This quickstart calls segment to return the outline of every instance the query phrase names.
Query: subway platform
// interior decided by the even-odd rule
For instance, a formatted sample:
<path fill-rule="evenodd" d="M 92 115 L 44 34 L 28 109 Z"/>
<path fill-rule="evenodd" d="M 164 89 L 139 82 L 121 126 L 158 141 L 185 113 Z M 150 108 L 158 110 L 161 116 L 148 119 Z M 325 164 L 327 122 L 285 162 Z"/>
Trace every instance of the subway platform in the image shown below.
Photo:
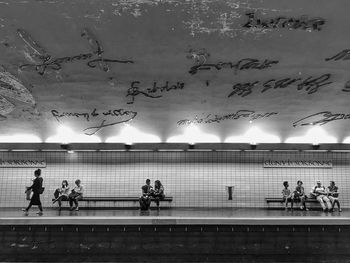
<path fill-rule="evenodd" d="M 61 211 L 54 209 L 45 209 L 42 217 L 36 214 L 37 210 L 33 208 L 26 217 L 19 208 L 1 209 L 0 224 L 0 261 L 11 262 L 165 262 L 350 262 L 350 210 L 346 209 L 342 212 L 325 213 L 319 210 L 303 211 L 298 210 L 252 209 L 239 208 L 227 209 L 175 208 L 142 212 L 136 209 Z"/>
<path fill-rule="evenodd" d="M 57 224 L 64 225 L 69 225 L 73 224 L 80 225 L 114 225 L 131 225 L 135 224 L 146 225 L 184 225 L 188 224 L 199 225 L 213 225 L 217 224 L 248 225 L 252 224 L 265 225 L 301 225 L 305 224 L 316 225 L 350 225 L 350 209 L 344 209 L 340 213 L 336 208 L 334 212 L 324 212 L 318 209 L 314 209 L 309 211 L 302 211 L 298 208 L 285 210 L 281 209 L 251 208 L 160 208 L 160 210 L 152 208 L 148 211 L 141 211 L 135 208 L 101 209 L 85 209 L 83 208 L 79 211 L 71 211 L 67 208 L 63 208 L 61 211 L 56 208 L 45 209 L 43 215 L 39 216 L 37 208 L 32 208 L 27 215 L 22 212 L 20 208 L 2 208 L 0 211 L 0 225 L 19 225 L 23 224 L 38 225 L 53 225 Z"/>

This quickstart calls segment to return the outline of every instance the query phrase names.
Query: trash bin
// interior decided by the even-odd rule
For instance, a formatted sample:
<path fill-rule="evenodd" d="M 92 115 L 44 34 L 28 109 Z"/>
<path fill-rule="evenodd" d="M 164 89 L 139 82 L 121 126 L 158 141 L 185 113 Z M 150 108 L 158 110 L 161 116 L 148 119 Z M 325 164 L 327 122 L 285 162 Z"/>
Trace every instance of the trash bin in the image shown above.
<path fill-rule="evenodd" d="M 234 200 L 232 198 L 233 194 L 234 186 L 225 186 L 227 194 L 228 194 L 228 200 Z"/>

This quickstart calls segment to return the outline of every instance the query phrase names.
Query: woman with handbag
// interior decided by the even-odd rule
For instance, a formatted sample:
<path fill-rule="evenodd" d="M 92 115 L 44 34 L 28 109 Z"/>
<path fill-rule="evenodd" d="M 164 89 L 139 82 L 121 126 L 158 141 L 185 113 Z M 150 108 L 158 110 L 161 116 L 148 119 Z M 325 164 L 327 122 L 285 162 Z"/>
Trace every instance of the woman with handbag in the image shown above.
<path fill-rule="evenodd" d="M 58 202 L 59 206 L 59 210 L 61 210 L 61 207 L 62 201 L 69 201 L 69 192 L 70 188 L 67 180 L 63 180 L 62 183 L 61 187 L 56 189 L 54 193 L 54 197 L 56 197 L 52 200 L 54 205 L 55 202 Z"/>
<path fill-rule="evenodd" d="M 41 176 L 41 169 L 38 169 L 34 171 L 35 178 L 33 182 L 32 186 L 28 187 L 26 191 L 33 191 L 33 194 L 30 200 L 30 202 L 27 208 L 21 210 L 23 211 L 27 214 L 32 205 L 37 205 L 40 211 L 38 212 L 36 213 L 40 215 L 44 214 L 43 213 L 42 204 L 41 205 L 40 194 L 42 194 L 44 190 L 44 189 L 42 186 L 43 182 L 43 178 Z"/>

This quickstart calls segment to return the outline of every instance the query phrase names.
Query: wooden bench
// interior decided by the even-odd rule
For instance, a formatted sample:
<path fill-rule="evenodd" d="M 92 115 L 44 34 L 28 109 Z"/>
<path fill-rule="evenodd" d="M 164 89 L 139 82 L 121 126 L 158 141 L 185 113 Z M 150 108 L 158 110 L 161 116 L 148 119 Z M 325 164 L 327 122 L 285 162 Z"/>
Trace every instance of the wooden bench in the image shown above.
<path fill-rule="evenodd" d="M 272 203 L 284 203 L 284 202 L 283 198 L 277 197 L 268 197 L 266 198 L 265 199 L 265 200 L 267 204 Z M 318 203 L 317 199 L 313 198 L 308 198 L 304 201 L 307 203 Z M 294 203 L 298 203 L 302 201 L 299 199 L 294 199 L 293 201 Z"/>
<path fill-rule="evenodd" d="M 84 196 L 83 198 L 79 200 L 79 204 L 81 202 L 105 202 L 139 202 L 139 196 Z M 173 201 L 173 197 L 171 196 L 167 196 L 163 199 L 158 201 L 163 202 L 169 202 L 169 203 Z M 156 200 L 153 198 L 150 200 L 154 202 Z"/>
<path fill-rule="evenodd" d="M 79 201 L 94 202 L 104 201 L 119 202 L 137 202 L 139 201 L 139 197 L 133 196 L 132 197 L 128 196 L 120 197 L 121 196 L 109 197 L 100 197 L 102 196 L 96 197 L 85 196 Z M 171 202 L 173 201 L 173 197 L 171 196 L 167 196 L 163 199 L 158 201 L 163 202 Z M 150 200 L 155 201 L 154 197 Z"/>
<path fill-rule="evenodd" d="M 265 198 L 265 201 L 268 203 L 282 203 L 284 202 L 283 198 L 269 197 L 270 198 Z M 318 202 L 317 199 L 311 198 L 307 198 L 305 201 L 305 202 L 310 203 L 316 203 Z M 300 199 L 294 199 L 294 202 L 300 202 Z"/>

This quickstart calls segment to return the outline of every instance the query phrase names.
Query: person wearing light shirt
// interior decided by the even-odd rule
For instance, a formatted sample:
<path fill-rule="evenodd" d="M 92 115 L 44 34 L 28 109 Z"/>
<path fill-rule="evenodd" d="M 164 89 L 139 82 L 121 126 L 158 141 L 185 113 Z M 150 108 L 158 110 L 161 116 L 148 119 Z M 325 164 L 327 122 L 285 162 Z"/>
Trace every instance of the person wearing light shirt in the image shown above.
<path fill-rule="evenodd" d="M 317 181 L 317 185 L 315 186 L 313 192 L 315 196 L 316 194 L 316 198 L 320 204 L 324 212 L 327 212 L 327 208 L 330 211 L 331 211 L 332 207 L 331 203 L 328 197 L 327 196 L 327 191 L 325 187 L 321 185 L 321 182 L 319 181 Z M 327 204 L 327 207 L 326 206 Z"/>
<path fill-rule="evenodd" d="M 80 180 L 78 178 L 75 182 L 75 184 L 76 184 L 74 188 L 69 196 L 70 210 L 73 210 L 78 211 L 79 209 L 78 201 L 82 199 L 83 197 L 84 190 L 84 186 L 82 185 Z M 73 207 L 73 202 L 75 205 L 75 207 Z"/>

